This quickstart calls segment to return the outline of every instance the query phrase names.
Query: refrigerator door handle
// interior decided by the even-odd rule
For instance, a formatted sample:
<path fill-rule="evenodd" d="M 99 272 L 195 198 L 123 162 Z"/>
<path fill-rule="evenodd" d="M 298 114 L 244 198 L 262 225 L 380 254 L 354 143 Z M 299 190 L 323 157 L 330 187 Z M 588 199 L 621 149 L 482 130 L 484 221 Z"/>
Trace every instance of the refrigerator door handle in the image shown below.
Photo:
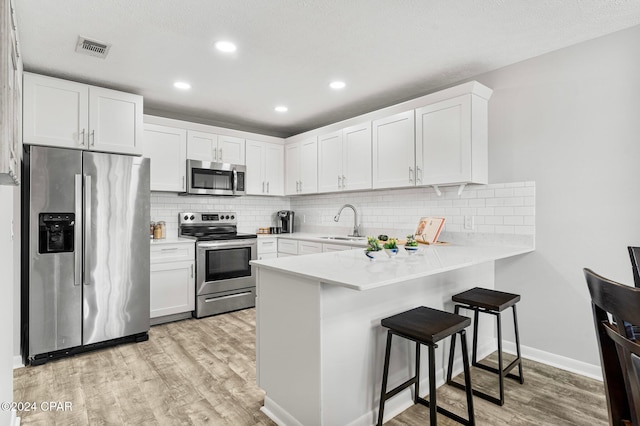
<path fill-rule="evenodd" d="M 88 264 L 91 258 L 92 253 L 88 253 L 88 251 L 92 246 L 92 242 L 91 227 L 92 223 L 91 218 L 91 207 L 92 203 L 91 194 L 91 175 L 85 175 L 84 190 L 84 222 L 85 226 L 84 231 L 84 248 L 85 252 L 83 276 L 84 276 L 84 285 L 90 285 L 90 274 L 88 273 L 91 269 Z"/>
<path fill-rule="evenodd" d="M 82 266 L 82 227 L 83 223 L 82 216 L 82 182 L 83 174 L 75 174 L 75 214 L 74 239 L 74 286 L 82 286 L 82 275 L 83 271 Z"/>

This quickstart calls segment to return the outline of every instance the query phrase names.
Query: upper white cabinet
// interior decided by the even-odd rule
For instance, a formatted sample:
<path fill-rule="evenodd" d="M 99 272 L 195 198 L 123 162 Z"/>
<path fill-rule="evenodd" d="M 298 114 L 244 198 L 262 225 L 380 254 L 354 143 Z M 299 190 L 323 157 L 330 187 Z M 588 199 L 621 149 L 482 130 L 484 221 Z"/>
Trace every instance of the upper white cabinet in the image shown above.
<path fill-rule="evenodd" d="M 249 195 L 266 195 L 279 196 L 284 195 L 284 145 L 258 141 L 246 140 L 246 193 Z"/>
<path fill-rule="evenodd" d="M 467 94 L 416 109 L 416 181 L 418 185 L 426 184 L 483 183 L 488 183 L 487 101 L 471 94 Z"/>
<path fill-rule="evenodd" d="M 286 169 L 285 186 L 285 195 L 317 193 L 318 189 L 318 143 L 316 137 L 312 137 L 293 144 L 290 144 L 285 147 L 285 165 Z"/>
<path fill-rule="evenodd" d="M 186 154 L 187 130 L 176 128 L 151 124 L 144 124 L 145 156 L 150 158 L 150 189 L 154 191 L 186 192 Z"/>
<path fill-rule="evenodd" d="M 138 155 L 143 154 L 142 131 L 142 114 L 143 100 L 141 96 L 25 72 L 24 77 L 24 143 L 51 146 Z"/>
<path fill-rule="evenodd" d="M 373 121 L 373 159 L 372 163 L 373 169 L 373 188 L 389 188 L 415 185 L 415 154 L 414 111 L 411 110 Z"/>
<path fill-rule="evenodd" d="M 14 185 L 19 184 L 20 172 L 22 121 L 22 63 L 19 52 L 14 8 L 12 2 L 5 0 L 0 0 L 0 51 L 4 57 L 0 61 L 0 86 L 4 89 L 0 90 L 0 184 L 7 184 Z"/>
<path fill-rule="evenodd" d="M 318 152 L 319 183 L 318 188 L 319 192 L 328 192 L 348 190 L 370 189 L 372 185 L 372 175 L 371 171 L 372 149 L 371 122 L 366 122 L 359 125 L 352 126 L 339 131 L 320 136 Z"/>
<path fill-rule="evenodd" d="M 187 158 L 190 159 L 210 162 L 227 163 L 245 165 L 245 139 L 235 137 L 189 130 L 187 133 Z"/>

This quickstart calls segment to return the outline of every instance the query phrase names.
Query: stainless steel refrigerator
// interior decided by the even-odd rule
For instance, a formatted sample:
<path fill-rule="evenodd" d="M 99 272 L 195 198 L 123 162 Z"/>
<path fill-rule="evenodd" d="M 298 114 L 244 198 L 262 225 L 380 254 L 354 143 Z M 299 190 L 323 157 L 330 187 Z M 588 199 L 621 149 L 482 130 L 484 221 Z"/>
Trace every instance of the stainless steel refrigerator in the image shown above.
<path fill-rule="evenodd" d="M 39 364 L 53 358 L 123 341 L 140 341 L 148 339 L 149 321 L 149 213 L 150 203 L 149 160 L 141 157 L 36 146 L 25 146 L 23 163 L 22 224 L 22 351 L 24 363 Z"/>

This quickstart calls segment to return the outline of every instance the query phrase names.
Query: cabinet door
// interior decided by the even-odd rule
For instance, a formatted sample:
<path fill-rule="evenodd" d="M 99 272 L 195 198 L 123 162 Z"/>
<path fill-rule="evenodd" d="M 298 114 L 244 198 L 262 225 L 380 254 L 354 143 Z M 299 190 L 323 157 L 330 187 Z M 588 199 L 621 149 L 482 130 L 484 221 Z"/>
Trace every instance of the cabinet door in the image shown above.
<path fill-rule="evenodd" d="M 253 195 L 263 195 L 266 191 L 266 186 L 264 170 L 264 154 L 265 148 L 262 142 L 248 140 L 246 143 L 246 174 L 245 178 L 246 190 L 246 194 Z"/>
<path fill-rule="evenodd" d="M 89 118 L 90 132 L 88 140 L 89 144 L 89 149 L 98 151 L 137 155 L 143 155 L 142 133 L 143 129 L 143 100 L 141 96 L 98 87 L 89 86 Z"/>
<path fill-rule="evenodd" d="M 339 191 L 343 189 L 342 166 L 342 131 L 338 131 L 330 134 L 319 136 L 318 141 L 318 192 L 326 192 Z"/>
<path fill-rule="evenodd" d="M 314 193 L 318 192 L 318 145 L 317 138 L 315 137 L 304 140 L 300 143 L 300 183 L 299 192 L 305 194 Z"/>
<path fill-rule="evenodd" d="M 301 145 L 297 143 L 285 145 L 285 195 L 294 195 L 300 192 L 300 155 Z"/>
<path fill-rule="evenodd" d="M 372 125 L 373 137 L 373 188 L 389 188 L 415 185 L 415 164 L 414 111 L 412 110 L 374 121 Z"/>
<path fill-rule="evenodd" d="M 372 188 L 372 150 L 371 127 L 371 121 L 361 125 L 349 127 L 343 130 L 343 189 L 349 190 L 368 189 Z"/>
<path fill-rule="evenodd" d="M 24 143 L 77 149 L 86 147 L 88 136 L 88 95 L 89 87 L 86 85 L 33 74 L 24 73 L 24 99 L 23 110 L 24 114 L 23 135 Z"/>
<path fill-rule="evenodd" d="M 265 163 L 264 168 L 265 172 L 266 190 L 266 195 L 271 195 L 280 196 L 284 195 L 284 145 L 265 143 L 265 154 L 264 159 Z"/>
<path fill-rule="evenodd" d="M 146 124 L 144 130 L 145 148 L 151 161 L 150 164 L 150 187 L 152 191 L 161 191 L 186 192 L 185 182 L 186 164 L 186 131 L 182 129 Z"/>
<path fill-rule="evenodd" d="M 218 136 L 218 161 L 221 162 L 241 165 L 245 165 L 245 139 L 229 136 Z"/>
<path fill-rule="evenodd" d="M 183 262 L 171 262 L 160 264 L 152 264 L 150 268 L 150 317 L 153 318 L 168 315 L 192 311 L 195 309 L 195 296 L 194 265 L 194 261 L 185 261 Z"/>
<path fill-rule="evenodd" d="M 417 184 L 437 184 L 467 182 L 471 180 L 471 95 L 465 95 L 420 108 L 416 110 L 416 178 Z"/>
<path fill-rule="evenodd" d="M 187 150 L 186 154 L 188 159 L 210 162 L 217 162 L 217 158 L 218 152 L 217 148 L 218 142 L 218 135 L 202 132 L 188 130 L 187 133 Z"/>

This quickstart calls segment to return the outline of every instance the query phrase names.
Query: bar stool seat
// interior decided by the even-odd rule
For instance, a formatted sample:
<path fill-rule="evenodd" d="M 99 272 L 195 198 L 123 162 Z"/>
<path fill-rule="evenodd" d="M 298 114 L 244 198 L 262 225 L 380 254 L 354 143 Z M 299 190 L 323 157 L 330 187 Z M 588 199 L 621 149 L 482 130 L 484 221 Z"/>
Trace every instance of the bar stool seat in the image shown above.
<path fill-rule="evenodd" d="M 465 384 L 469 390 L 471 386 L 465 328 L 469 326 L 471 322 L 470 318 L 422 306 L 381 320 L 381 325 L 388 329 L 382 385 L 377 425 L 382 425 L 385 401 L 408 387 L 415 385 L 414 403 L 427 406 L 430 410 L 430 425 L 436 425 L 436 411 L 465 425 L 475 425 L 472 394 L 470 390 L 466 392 L 467 398 L 468 419 L 463 418 L 441 407 L 436 405 L 435 350 L 438 341 L 455 334 L 460 334 L 465 375 Z M 393 334 L 412 341 L 416 343 L 415 376 L 388 392 L 386 391 L 390 357 L 391 343 Z M 420 344 L 428 346 L 429 354 L 429 394 L 430 402 L 420 397 L 419 385 L 420 377 Z"/>
<path fill-rule="evenodd" d="M 454 311 L 458 315 L 460 308 L 474 311 L 474 331 L 472 353 L 472 366 L 495 373 L 499 375 L 499 398 L 495 397 L 474 389 L 472 394 L 501 406 L 504 405 L 504 376 L 519 381 L 522 385 L 524 382 L 517 320 L 516 303 L 520 301 L 520 295 L 477 287 L 452 296 L 452 300 L 456 303 Z M 497 322 L 498 348 L 498 369 L 482 364 L 477 361 L 477 341 L 479 313 L 487 313 L 496 316 Z M 503 368 L 502 337 L 501 312 L 511 307 L 513 311 L 514 326 L 517 356 L 507 367 Z M 455 382 L 451 379 L 455 344 L 455 334 L 451 344 L 447 377 L 447 383 L 455 387 L 466 390 L 466 386 Z M 509 373 L 517 365 L 519 372 L 519 376 Z"/>

